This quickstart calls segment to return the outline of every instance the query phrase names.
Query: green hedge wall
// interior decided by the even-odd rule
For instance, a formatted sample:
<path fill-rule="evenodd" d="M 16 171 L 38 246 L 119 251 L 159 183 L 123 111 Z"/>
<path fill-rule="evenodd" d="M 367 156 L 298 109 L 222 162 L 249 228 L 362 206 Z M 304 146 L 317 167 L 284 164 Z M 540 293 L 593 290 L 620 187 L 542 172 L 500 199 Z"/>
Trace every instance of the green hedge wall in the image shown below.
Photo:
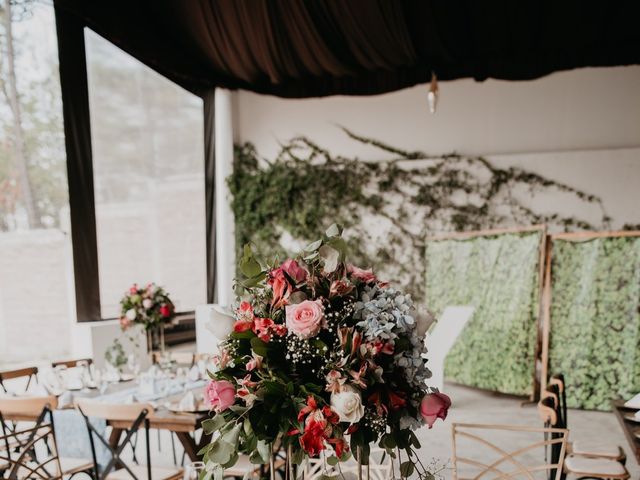
<path fill-rule="evenodd" d="M 552 258 L 552 299 L 551 303 L 550 372 L 561 372 L 565 374 L 567 385 L 567 404 L 572 407 L 590 409 L 609 410 L 611 398 L 629 398 L 640 390 L 640 238 L 623 238 L 603 238 L 580 242 L 561 240 L 554 240 Z"/>
<path fill-rule="evenodd" d="M 539 311 L 539 260 L 542 231 L 476 237 L 467 239 L 428 241 L 426 249 L 427 303 L 439 316 L 448 305 L 470 305 L 475 307 L 474 313 L 447 357 L 445 364 L 445 374 L 447 378 L 462 384 L 509 394 L 526 395 L 531 393 L 535 365 L 536 327 Z"/>

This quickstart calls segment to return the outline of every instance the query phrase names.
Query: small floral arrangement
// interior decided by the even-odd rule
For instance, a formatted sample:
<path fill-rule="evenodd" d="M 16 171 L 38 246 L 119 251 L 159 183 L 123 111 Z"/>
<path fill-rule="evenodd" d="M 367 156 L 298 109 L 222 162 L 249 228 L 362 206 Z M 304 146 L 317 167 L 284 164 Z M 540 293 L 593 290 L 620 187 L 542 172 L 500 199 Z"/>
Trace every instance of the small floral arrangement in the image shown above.
<path fill-rule="evenodd" d="M 246 245 L 240 264 L 241 278 L 237 280 L 237 291 L 242 295 L 235 311 L 233 331 L 221 344 L 207 392 L 215 416 L 202 424 L 206 432 L 220 432 L 203 451 L 209 474 L 221 479 L 223 469 L 234 465 L 240 453 L 246 453 L 255 464 L 268 463 L 273 450 L 281 448 L 288 451 L 287 457 L 296 465 L 327 450 L 330 466 L 345 460 L 353 453 L 363 465 L 368 462 L 370 444 L 377 443 L 393 458 L 398 460 L 401 473 L 406 477 L 416 472 L 420 478 L 431 478 L 413 449 L 421 447 L 413 430 L 423 425 L 431 427 L 437 418 L 446 419 L 450 398 L 425 384 L 431 374 L 426 365 L 426 351 L 410 297 L 378 280 L 372 271 L 359 268 L 345 261 L 346 246 L 339 227 L 333 224 L 322 239 L 310 244 L 297 258 L 269 266 Z M 400 463 L 399 450 L 406 451 L 406 460 Z"/>
<path fill-rule="evenodd" d="M 133 324 L 140 324 L 148 331 L 153 329 L 159 325 L 171 322 L 175 316 L 175 307 L 170 299 L 168 294 L 162 287 L 158 286 L 154 283 L 149 283 L 144 287 L 140 287 L 134 283 L 125 294 L 120 302 L 121 308 L 120 324 L 123 331 L 130 327 Z"/>

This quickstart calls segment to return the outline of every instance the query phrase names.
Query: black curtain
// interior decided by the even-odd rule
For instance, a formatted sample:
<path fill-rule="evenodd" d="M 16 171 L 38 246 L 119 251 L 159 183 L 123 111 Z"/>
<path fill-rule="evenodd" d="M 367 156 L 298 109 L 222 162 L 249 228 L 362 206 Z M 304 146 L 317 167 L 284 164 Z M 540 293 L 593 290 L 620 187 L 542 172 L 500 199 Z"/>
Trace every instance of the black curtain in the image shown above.
<path fill-rule="evenodd" d="M 75 13 L 88 26 L 121 48 L 175 82 L 194 92 L 205 92 L 213 86 L 244 89 L 286 97 L 306 97 L 339 94 L 365 95 L 391 91 L 428 81 L 433 71 L 443 80 L 469 77 L 480 81 L 490 77 L 509 80 L 533 79 L 556 71 L 588 66 L 608 66 L 640 63 L 640 30 L 636 27 L 640 12 L 640 3 L 630 0 L 611 2 L 586 2 L 582 0 L 465 0 L 453 2 L 440 0 L 135 0 L 55 0 L 56 7 Z"/>

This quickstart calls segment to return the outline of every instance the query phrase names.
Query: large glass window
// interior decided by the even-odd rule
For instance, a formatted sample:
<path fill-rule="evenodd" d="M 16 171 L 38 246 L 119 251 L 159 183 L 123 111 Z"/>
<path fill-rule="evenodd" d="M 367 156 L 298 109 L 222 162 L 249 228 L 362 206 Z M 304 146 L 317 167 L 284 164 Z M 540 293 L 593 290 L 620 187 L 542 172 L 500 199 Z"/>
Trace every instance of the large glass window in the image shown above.
<path fill-rule="evenodd" d="M 68 196 L 60 87 L 58 73 L 56 29 L 53 7 L 41 2 L 11 2 L 0 0 L 0 332 L 0 369 L 47 360 L 58 360 L 69 356 L 71 326 L 74 321 L 73 271 L 69 223 Z"/>
<path fill-rule="evenodd" d="M 107 318 L 118 316 L 118 301 L 131 283 L 155 282 L 167 288 L 179 311 L 192 310 L 197 304 L 206 303 L 205 195 L 203 137 L 203 101 L 164 78 L 91 31 L 85 30 L 92 136 L 100 286 L 102 317 Z"/>

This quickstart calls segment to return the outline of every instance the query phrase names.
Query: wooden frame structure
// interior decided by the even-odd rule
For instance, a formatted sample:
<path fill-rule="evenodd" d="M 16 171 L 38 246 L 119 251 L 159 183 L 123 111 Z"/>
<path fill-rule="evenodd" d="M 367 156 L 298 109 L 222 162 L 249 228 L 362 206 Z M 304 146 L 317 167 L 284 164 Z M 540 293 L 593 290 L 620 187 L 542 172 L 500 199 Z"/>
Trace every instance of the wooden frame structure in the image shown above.
<path fill-rule="evenodd" d="M 536 399 L 542 389 L 542 383 L 538 377 L 538 361 L 544 366 L 544 348 L 545 342 L 543 325 L 544 307 L 543 299 L 545 263 L 545 259 L 549 251 L 547 228 L 547 224 L 540 224 L 530 226 L 501 228 L 476 231 L 462 232 L 454 232 L 436 235 L 427 237 L 425 243 L 437 241 L 458 240 L 462 240 L 483 237 L 497 236 L 505 234 L 512 234 L 542 232 L 539 249 L 538 294 L 539 309 L 538 307 L 536 348 L 534 354 L 534 363 L 532 371 L 532 380 L 533 388 L 530 400 Z M 546 342 L 548 346 L 548 337 Z"/>
<path fill-rule="evenodd" d="M 586 231 L 584 232 L 571 232 L 559 233 L 548 235 L 545 264 L 542 325 L 543 331 L 541 382 L 541 390 L 545 390 L 547 382 L 549 365 L 549 357 L 550 339 L 552 290 L 551 292 L 552 273 L 553 241 L 559 240 L 578 242 L 584 242 L 601 238 L 621 238 L 640 237 L 640 231 L 612 231 L 594 232 Z"/>

